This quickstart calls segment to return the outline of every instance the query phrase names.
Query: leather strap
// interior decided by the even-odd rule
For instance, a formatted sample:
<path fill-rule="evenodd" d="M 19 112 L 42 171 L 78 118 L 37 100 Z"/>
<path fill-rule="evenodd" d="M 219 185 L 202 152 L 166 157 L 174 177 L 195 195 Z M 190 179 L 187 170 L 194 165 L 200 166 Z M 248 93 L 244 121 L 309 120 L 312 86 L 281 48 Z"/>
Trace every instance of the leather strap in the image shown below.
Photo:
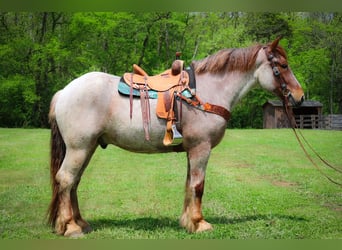
<path fill-rule="evenodd" d="M 196 89 L 196 81 L 193 65 L 191 65 L 185 69 L 189 76 L 189 85 L 190 89 Z"/>
<path fill-rule="evenodd" d="M 221 116 L 222 117 L 228 122 L 231 116 L 231 115 L 230 111 L 223 107 L 214 104 L 206 103 L 201 102 L 197 95 L 192 96 L 194 97 L 188 98 L 184 96 L 180 93 L 177 93 L 177 97 L 184 101 L 188 104 L 198 109 Z"/>
<path fill-rule="evenodd" d="M 229 121 L 230 117 L 231 117 L 231 113 L 225 108 L 221 106 L 216 105 L 208 103 L 205 103 L 203 106 L 203 110 L 207 112 L 213 113 L 218 115 L 222 117 L 227 121 Z"/>
<path fill-rule="evenodd" d="M 133 84 L 131 84 L 130 87 L 130 118 L 132 121 L 133 107 Z M 133 82 L 133 72 L 131 75 L 131 79 Z"/>
<path fill-rule="evenodd" d="M 150 139 L 149 131 L 150 123 L 150 111 L 149 98 L 147 89 L 145 89 L 140 90 L 141 111 L 142 113 L 143 126 L 145 134 L 145 138 L 148 142 Z"/>

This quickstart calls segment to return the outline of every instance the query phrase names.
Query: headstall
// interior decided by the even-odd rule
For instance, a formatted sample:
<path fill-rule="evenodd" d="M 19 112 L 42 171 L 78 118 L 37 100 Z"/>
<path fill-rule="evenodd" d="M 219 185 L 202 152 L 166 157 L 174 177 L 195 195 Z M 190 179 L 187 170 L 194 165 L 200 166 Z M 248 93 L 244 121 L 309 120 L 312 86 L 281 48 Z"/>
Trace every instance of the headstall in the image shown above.
<path fill-rule="evenodd" d="M 279 64 L 278 63 L 276 58 L 273 53 L 270 53 L 266 50 L 265 53 L 266 51 L 267 58 L 270 63 L 274 75 L 278 80 L 279 84 L 284 97 L 287 98 L 290 92 L 289 91 L 287 87 L 287 85 L 278 67 Z M 281 67 L 285 69 L 289 66 L 286 64 L 280 65 L 280 67 Z M 266 47 L 263 48 L 266 49 L 268 48 Z"/>

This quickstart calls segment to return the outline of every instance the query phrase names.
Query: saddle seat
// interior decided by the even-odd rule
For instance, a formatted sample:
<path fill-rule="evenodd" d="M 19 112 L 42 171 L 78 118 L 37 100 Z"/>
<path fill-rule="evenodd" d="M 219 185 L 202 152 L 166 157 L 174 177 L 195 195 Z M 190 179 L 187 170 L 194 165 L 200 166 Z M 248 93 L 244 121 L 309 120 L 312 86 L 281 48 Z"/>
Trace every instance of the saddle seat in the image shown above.
<path fill-rule="evenodd" d="M 171 69 L 167 70 L 162 73 L 153 76 L 149 76 L 142 68 L 135 64 L 133 64 L 133 73 L 125 73 L 123 76 L 124 80 L 128 85 L 132 85 L 136 89 L 140 89 L 144 88 L 148 90 L 154 90 L 160 92 L 166 91 L 173 88 L 177 86 L 181 86 L 188 85 L 189 81 L 189 76 L 187 72 L 183 70 L 183 61 L 179 60 L 175 60 L 172 65 Z"/>

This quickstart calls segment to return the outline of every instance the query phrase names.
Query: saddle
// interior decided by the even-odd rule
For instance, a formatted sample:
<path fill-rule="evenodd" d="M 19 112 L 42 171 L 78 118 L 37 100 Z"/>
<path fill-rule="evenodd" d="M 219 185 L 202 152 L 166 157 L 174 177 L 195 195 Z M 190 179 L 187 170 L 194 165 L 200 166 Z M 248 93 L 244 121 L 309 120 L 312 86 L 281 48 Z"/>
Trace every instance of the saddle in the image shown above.
<path fill-rule="evenodd" d="M 166 146 L 173 146 L 182 143 L 182 135 L 177 129 L 175 123 L 177 119 L 175 110 L 177 105 L 175 104 L 176 94 L 189 91 L 189 74 L 184 69 L 184 62 L 181 60 L 175 60 L 173 63 L 171 68 L 157 75 L 149 76 L 142 68 L 135 64 L 133 64 L 133 73 L 125 73 L 122 78 L 119 84 L 119 92 L 130 96 L 130 117 L 132 117 L 133 96 L 140 96 L 143 124 L 145 135 L 145 139 L 150 140 L 149 134 L 150 120 L 150 110 L 149 99 L 156 98 L 157 102 L 156 115 L 160 118 L 166 120 L 166 128 L 163 143 Z"/>
<path fill-rule="evenodd" d="M 158 92 L 163 92 L 173 88 L 177 86 L 183 85 L 187 85 L 189 82 L 189 77 L 186 71 L 183 70 L 184 61 L 179 60 L 175 60 L 172 65 L 172 68 L 167 70 L 160 74 L 153 76 L 149 76 L 142 68 L 135 64 L 133 64 L 133 73 L 125 73 L 123 77 L 126 83 L 133 86 L 133 88 L 138 89 L 145 88 L 154 90 Z"/>

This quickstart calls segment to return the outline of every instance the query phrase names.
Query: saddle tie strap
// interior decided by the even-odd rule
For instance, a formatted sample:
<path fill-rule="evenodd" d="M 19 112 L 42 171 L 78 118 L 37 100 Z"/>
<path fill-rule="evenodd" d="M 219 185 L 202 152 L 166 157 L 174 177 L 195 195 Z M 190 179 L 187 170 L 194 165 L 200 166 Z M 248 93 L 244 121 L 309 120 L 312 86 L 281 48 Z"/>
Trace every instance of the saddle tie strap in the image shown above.
<path fill-rule="evenodd" d="M 131 78 L 132 84 L 130 84 L 130 120 L 132 120 L 133 104 L 133 73 L 131 73 Z"/>
<path fill-rule="evenodd" d="M 145 85 L 140 91 L 140 95 L 141 107 L 143 126 L 145 134 L 145 138 L 148 142 L 150 139 L 149 131 L 151 118 L 150 115 L 150 111 L 149 96 L 148 91 L 146 83 Z"/>

